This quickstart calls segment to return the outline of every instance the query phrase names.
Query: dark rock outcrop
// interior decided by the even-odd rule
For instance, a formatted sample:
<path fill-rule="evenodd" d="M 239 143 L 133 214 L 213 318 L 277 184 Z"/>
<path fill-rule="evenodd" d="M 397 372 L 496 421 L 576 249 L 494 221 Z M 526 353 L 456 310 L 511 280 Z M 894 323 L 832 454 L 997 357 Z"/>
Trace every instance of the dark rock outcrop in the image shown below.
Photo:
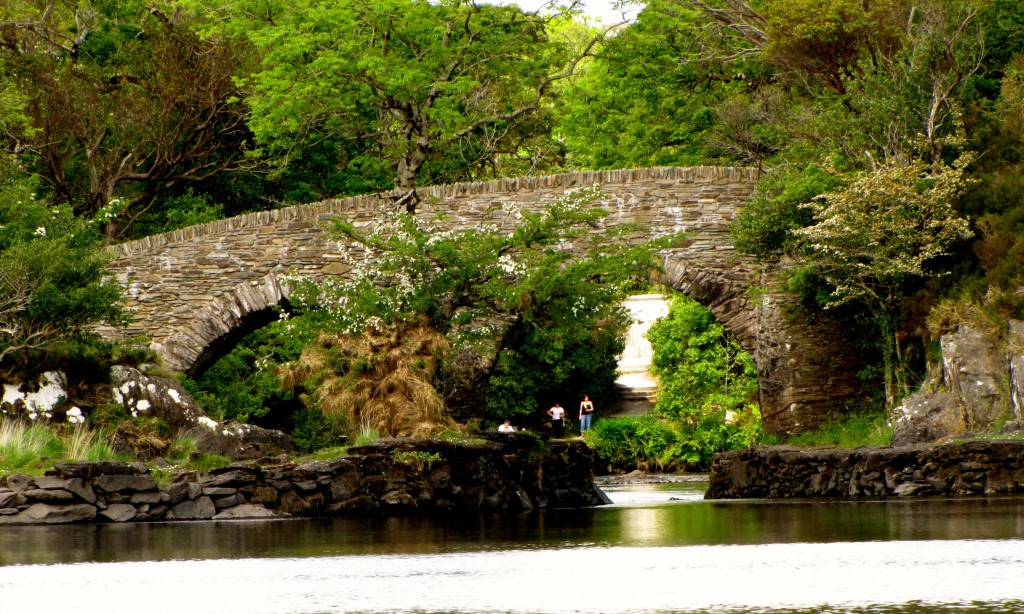
<path fill-rule="evenodd" d="M 1024 373 L 1024 322 L 1011 321 L 1006 338 L 999 338 L 993 333 L 964 325 L 941 338 L 942 363 L 931 368 L 932 375 L 921 389 L 892 410 L 890 418 L 894 428 L 892 445 L 897 446 L 940 441 L 972 433 L 992 432 L 1002 423 L 1024 418 L 1020 387 Z"/>
<path fill-rule="evenodd" d="M 183 476 L 167 487 L 159 487 L 143 465 L 113 462 L 61 463 L 44 478 L 13 474 L 0 482 L 0 524 L 94 522 L 133 522 L 163 520 L 215 520 L 285 516 L 389 515 L 458 512 L 521 512 L 546 507 L 584 507 L 605 503 L 594 485 L 594 454 L 580 441 L 543 442 L 526 434 L 497 434 L 487 439 L 468 443 L 437 440 L 387 440 L 349 450 L 350 455 L 332 460 L 297 464 L 286 459 L 266 459 L 260 464 L 235 464 L 203 477 Z"/>
<path fill-rule="evenodd" d="M 824 449 L 808 450 L 784 447 L 762 447 L 716 454 L 712 463 L 709 487 L 704 497 L 710 499 L 819 497 L 851 498 L 926 495 L 991 495 L 1024 493 L 1024 441 L 976 441 L 938 445 L 895 448 Z"/>
<path fill-rule="evenodd" d="M 111 375 L 114 400 L 123 405 L 134 416 L 152 416 L 162 420 L 177 430 L 191 433 L 196 436 L 198 451 L 207 454 L 219 454 L 235 460 L 250 460 L 295 450 L 291 440 L 285 433 L 252 425 L 229 422 L 219 423 L 209 418 L 187 391 L 175 379 L 145 374 L 135 368 L 115 366 Z"/>

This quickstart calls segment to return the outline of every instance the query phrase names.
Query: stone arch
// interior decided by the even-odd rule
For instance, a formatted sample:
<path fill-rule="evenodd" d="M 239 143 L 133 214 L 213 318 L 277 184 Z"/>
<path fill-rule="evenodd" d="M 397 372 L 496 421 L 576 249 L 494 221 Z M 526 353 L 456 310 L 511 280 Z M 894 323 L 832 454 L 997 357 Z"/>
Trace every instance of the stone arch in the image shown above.
<path fill-rule="evenodd" d="M 160 355 L 170 368 L 191 374 L 201 372 L 228 349 L 233 346 L 246 334 L 277 318 L 276 307 L 287 302 L 288 288 L 281 283 L 276 273 L 271 273 L 258 280 L 243 282 L 220 295 L 213 298 L 196 310 L 194 317 L 168 334 L 161 340 L 155 340 L 150 347 Z"/>
<path fill-rule="evenodd" d="M 751 352 L 756 348 L 758 336 L 757 315 L 749 300 L 749 289 L 757 278 L 750 267 L 737 263 L 734 270 L 713 269 L 704 264 L 696 263 L 683 251 L 672 251 L 663 255 L 663 272 L 659 280 L 662 284 L 679 292 L 705 306 L 746 351 Z"/>
<path fill-rule="evenodd" d="M 836 329 L 821 318 L 811 321 L 769 274 L 758 272 L 751 261 L 735 252 L 727 227 L 752 194 L 759 172 L 751 168 L 672 167 L 581 172 L 542 177 L 525 177 L 423 188 L 420 215 L 443 228 L 459 229 L 488 224 L 504 227 L 515 219 L 506 207 L 537 208 L 575 188 L 600 185 L 606 195 L 599 204 L 609 213 L 605 224 L 627 224 L 640 229 L 632 241 L 685 231 L 690 244 L 665 253 L 663 283 L 705 304 L 753 356 L 758 369 L 765 426 L 771 433 L 802 430 L 841 410 L 858 386 Z M 311 279 L 351 275 L 351 266 L 372 266 L 375 255 L 348 248 L 323 232 L 324 221 L 342 215 L 358 227 L 373 227 L 392 204 L 395 194 L 376 194 L 320 202 L 239 216 L 112 246 L 109 270 L 124 287 L 137 321 L 124 330 L 99 329 L 109 337 L 145 336 L 171 369 L 195 373 L 221 348 L 288 299 L 278 276 L 292 272 Z M 759 287 L 756 299 L 747 291 L 752 285 Z"/>
<path fill-rule="evenodd" d="M 844 343 L 840 324 L 821 313 L 809 314 L 796 298 L 783 287 L 778 271 L 758 271 L 750 261 L 735 257 L 730 266 L 709 266 L 685 249 L 664 253 L 661 283 L 688 296 L 705 306 L 750 355 L 757 369 L 759 388 L 759 402 L 765 432 L 777 434 L 789 434 L 814 428 L 832 416 L 846 412 L 848 404 L 864 398 L 863 386 L 857 375 L 863 363 Z"/>

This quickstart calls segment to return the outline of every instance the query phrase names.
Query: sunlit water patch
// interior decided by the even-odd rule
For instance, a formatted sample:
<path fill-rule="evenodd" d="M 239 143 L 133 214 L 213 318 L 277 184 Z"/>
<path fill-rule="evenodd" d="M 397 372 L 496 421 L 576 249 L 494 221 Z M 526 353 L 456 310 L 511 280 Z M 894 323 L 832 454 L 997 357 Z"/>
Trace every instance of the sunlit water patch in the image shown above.
<path fill-rule="evenodd" d="M 855 612 L 1024 612 L 1024 497 L 860 501 L 703 501 L 701 483 L 608 487 L 613 506 L 516 515 L 94 525 L 49 527 L 5 527 L 0 530 L 0 611 L 41 613 L 180 612 L 254 613 L 375 612 Z"/>

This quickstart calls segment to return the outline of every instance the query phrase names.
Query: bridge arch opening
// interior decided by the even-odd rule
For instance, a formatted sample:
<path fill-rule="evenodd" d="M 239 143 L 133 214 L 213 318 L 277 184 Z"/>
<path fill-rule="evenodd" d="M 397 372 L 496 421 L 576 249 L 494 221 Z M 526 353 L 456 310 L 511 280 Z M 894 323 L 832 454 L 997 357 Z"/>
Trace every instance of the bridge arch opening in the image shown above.
<path fill-rule="evenodd" d="M 151 345 L 164 359 L 168 366 L 192 377 L 200 374 L 237 344 L 244 336 L 278 319 L 281 309 L 288 310 L 287 287 L 281 284 L 276 274 L 271 273 L 258 280 L 246 281 L 211 299 L 194 311 L 191 318 L 165 338 L 154 341 Z"/>

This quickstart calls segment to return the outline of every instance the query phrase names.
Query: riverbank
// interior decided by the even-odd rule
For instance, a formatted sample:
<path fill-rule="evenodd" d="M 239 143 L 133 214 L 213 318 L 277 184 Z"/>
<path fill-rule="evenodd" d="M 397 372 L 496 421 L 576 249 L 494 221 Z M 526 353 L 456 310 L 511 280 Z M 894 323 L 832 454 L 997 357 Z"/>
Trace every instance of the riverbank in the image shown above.
<path fill-rule="evenodd" d="M 505 434 L 467 442 L 435 440 L 385 440 L 369 445 L 349 448 L 347 457 L 299 464 L 282 457 L 231 465 L 202 476 L 184 474 L 162 487 L 144 464 L 106 461 L 61 463 L 41 478 L 17 474 L 0 481 L 0 524 L 57 524 L 91 522 L 134 522 L 180 520 L 219 520 L 298 516 L 309 517 L 436 514 L 463 512 L 518 512 L 550 507 L 574 508 L 598 505 L 608 502 L 594 485 L 594 454 L 580 441 L 545 441 L 529 435 Z"/>
<path fill-rule="evenodd" d="M 826 449 L 807 450 L 789 447 L 759 447 L 716 454 L 712 464 L 707 499 L 827 497 L 839 498 L 1024 494 L 1024 440 L 987 440 L 890 448 Z"/>

